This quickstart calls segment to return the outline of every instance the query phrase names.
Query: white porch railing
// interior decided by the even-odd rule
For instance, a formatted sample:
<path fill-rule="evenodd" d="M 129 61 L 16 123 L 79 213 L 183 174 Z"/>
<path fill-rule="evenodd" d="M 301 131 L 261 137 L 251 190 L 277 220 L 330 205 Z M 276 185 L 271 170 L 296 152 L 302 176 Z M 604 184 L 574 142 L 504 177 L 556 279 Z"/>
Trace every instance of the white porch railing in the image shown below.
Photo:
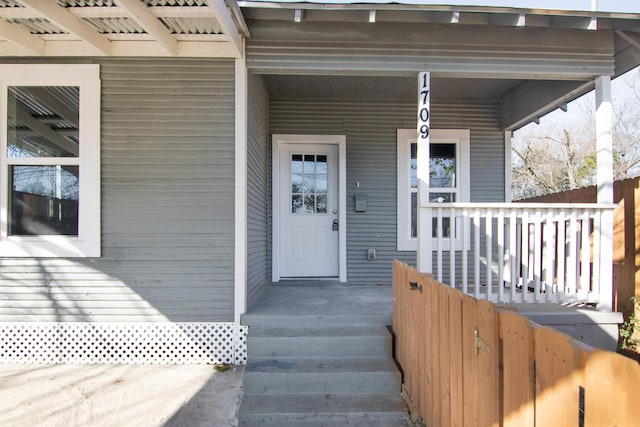
<path fill-rule="evenodd" d="M 615 209 L 613 205 L 583 204 L 497 203 L 491 204 L 464 203 L 443 203 L 421 208 L 430 210 L 432 220 L 433 250 L 433 269 L 436 279 L 475 297 L 501 303 L 534 302 L 565 302 L 610 303 L 611 283 L 602 283 L 600 271 L 606 262 L 612 263 L 612 248 L 601 248 L 602 232 L 607 232 L 602 220 L 604 212 Z"/>

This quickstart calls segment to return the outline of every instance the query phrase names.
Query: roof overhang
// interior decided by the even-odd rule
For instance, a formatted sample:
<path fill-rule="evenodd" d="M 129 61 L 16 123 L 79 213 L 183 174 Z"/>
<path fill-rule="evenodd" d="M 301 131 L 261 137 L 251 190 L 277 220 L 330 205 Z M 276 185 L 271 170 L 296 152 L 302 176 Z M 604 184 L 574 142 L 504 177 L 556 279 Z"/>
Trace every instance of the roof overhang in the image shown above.
<path fill-rule="evenodd" d="M 263 74 L 270 93 L 282 96 L 380 96 L 384 78 L 391 78 L 393 90 L 389 97 L 413 92 L 417 64 L 424 63 L 423 69 L 431 72 L 434 79 L 434 96 L 443 98 L 491 99 L 502 106 L 501 126 L 505 129 L 515 129 L 567 103 L 593 88 L 593 78 L 602 75 L 618 76 L 640 64 L 640 6 L 618 1 L 567 0 L 562 2 L 542 0 L 428 1 L 400 1 L 370 0 L 362 3 L 340 0 L 250 0 L 237 2 L 252 35 L 247 41 L 247 62 L 251 72 Z M 455 39 L 464 45 L 465 52 L 492 57 L 492 69 L 481 56 L 456 69 L 457 56 L 451 63 L 443 63 L 450 52 L 440 53 L 438 44 L 430 50 L 432 38 L 426 35 L 417 41 L 411 36 L 433 29 L 433 37 L 442 39 L 443 44 Z M 538 40 L 543 47 L 551 39 L 556 40 L 548 54 L 536 47 L 537 62 L 531 57 L 522 57 Z M 522 51 L 512 48 L 514 56 L 499 51 L 506 43 L 510 45 L 522 39 Z M 578 61 L 586 58 L 584 54 L 593 54 L 584 67 Z M 385 60 L 385 45 L 394 52 Z M 563 51 L 570 39 L 574 46 Z M 478 48 L 474 48 L 472 40 L 478 40 Z M 354 51 L 352 59 L 347 56 Z"/>

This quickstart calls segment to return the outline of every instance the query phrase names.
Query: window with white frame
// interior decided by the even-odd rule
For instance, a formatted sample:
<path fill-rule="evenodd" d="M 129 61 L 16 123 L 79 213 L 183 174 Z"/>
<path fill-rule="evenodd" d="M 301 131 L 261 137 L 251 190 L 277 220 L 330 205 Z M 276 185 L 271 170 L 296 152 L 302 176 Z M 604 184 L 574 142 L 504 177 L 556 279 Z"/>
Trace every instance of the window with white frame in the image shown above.
<path fill-rule="evenodd" d="M 0 110 L 0 257 L 100 257 L 100 85 L 98 65 L 62 65 L 8 64 L 0 66 L 1 103 Z"/>
<path fill-rule="evenodd" d="M 469 160 L 470 130 L 466 129 L 438 130 L 433 128 L 430 133 L 430 156 L 429 163 L 430 177 L 429 200 L 432 203 L 459 202 L 468 202 L 470 189 Z M 418 211 L 417 148 L 417 135 L 416 130 L 404 129 L 397 129 L 397 192 L 398 196 L 397 213 L 397 250 L 402 251 L 412 251 L 417 250 L 418 227 L 417 223 Z M 442 217 L 443 237 L 450 237 L 450 218 Z M 436 237 L 437 229 L 435 219 L 432 228 L 433 237 Z"/>

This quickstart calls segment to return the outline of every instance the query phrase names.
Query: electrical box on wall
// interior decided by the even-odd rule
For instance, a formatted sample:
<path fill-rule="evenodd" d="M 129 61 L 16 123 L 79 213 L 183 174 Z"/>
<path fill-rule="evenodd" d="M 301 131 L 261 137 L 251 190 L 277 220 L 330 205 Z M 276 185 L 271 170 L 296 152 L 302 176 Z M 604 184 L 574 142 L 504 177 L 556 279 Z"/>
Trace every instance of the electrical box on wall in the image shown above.
<path fill-rule="evenodd" d="M 355 212 L 366 212 L 367 208 L 367 198 L 368 200 L 367 194 L 354 194 L 355 204 L 355 209 L 354 207 Z"/>

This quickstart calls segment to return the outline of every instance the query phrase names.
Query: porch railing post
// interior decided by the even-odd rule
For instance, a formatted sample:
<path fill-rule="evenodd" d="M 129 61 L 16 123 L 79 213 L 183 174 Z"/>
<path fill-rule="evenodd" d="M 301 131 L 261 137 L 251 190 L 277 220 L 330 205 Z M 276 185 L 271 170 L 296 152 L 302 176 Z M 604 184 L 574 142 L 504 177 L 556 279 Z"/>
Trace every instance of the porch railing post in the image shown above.
<path fill-rule="evenodd" d="M 432 213 L 430 208 L 428 208 L 429 198 L 429 169 L 430 115 L 430 72 L 420 72 L 418 78 L 418 99 L 417 122 L 417 157 L 418 201 L 418 231 L 417 235 L 418 245 L 417 258 L 418 270 L 422 273 L 433 273 L 432 248 Z"/>
<path fill-rule="evenodd" d="M 611 80 L 609 76 L 602 76 L 595 79 L 596 107 L 597 191 L 597 203 L 602 204 L 613 204 L 613 166 L 612 143 L 612 115 L 611 92 Z M 599 262 L 599 277 L 593 280 L 598 280 L 599 290 L 599 300 L 597 308 L 602 311 L 611 311 L 613 307 L 613 292 L 612 288 L 613 274 L 613 210 L 606 209 L 601 214 L 600 228 L 594 231 L 599 234 L 600 242 L 599 259 L 595 258 L 597 251 L 594 255 L 593 263 Z"/>

